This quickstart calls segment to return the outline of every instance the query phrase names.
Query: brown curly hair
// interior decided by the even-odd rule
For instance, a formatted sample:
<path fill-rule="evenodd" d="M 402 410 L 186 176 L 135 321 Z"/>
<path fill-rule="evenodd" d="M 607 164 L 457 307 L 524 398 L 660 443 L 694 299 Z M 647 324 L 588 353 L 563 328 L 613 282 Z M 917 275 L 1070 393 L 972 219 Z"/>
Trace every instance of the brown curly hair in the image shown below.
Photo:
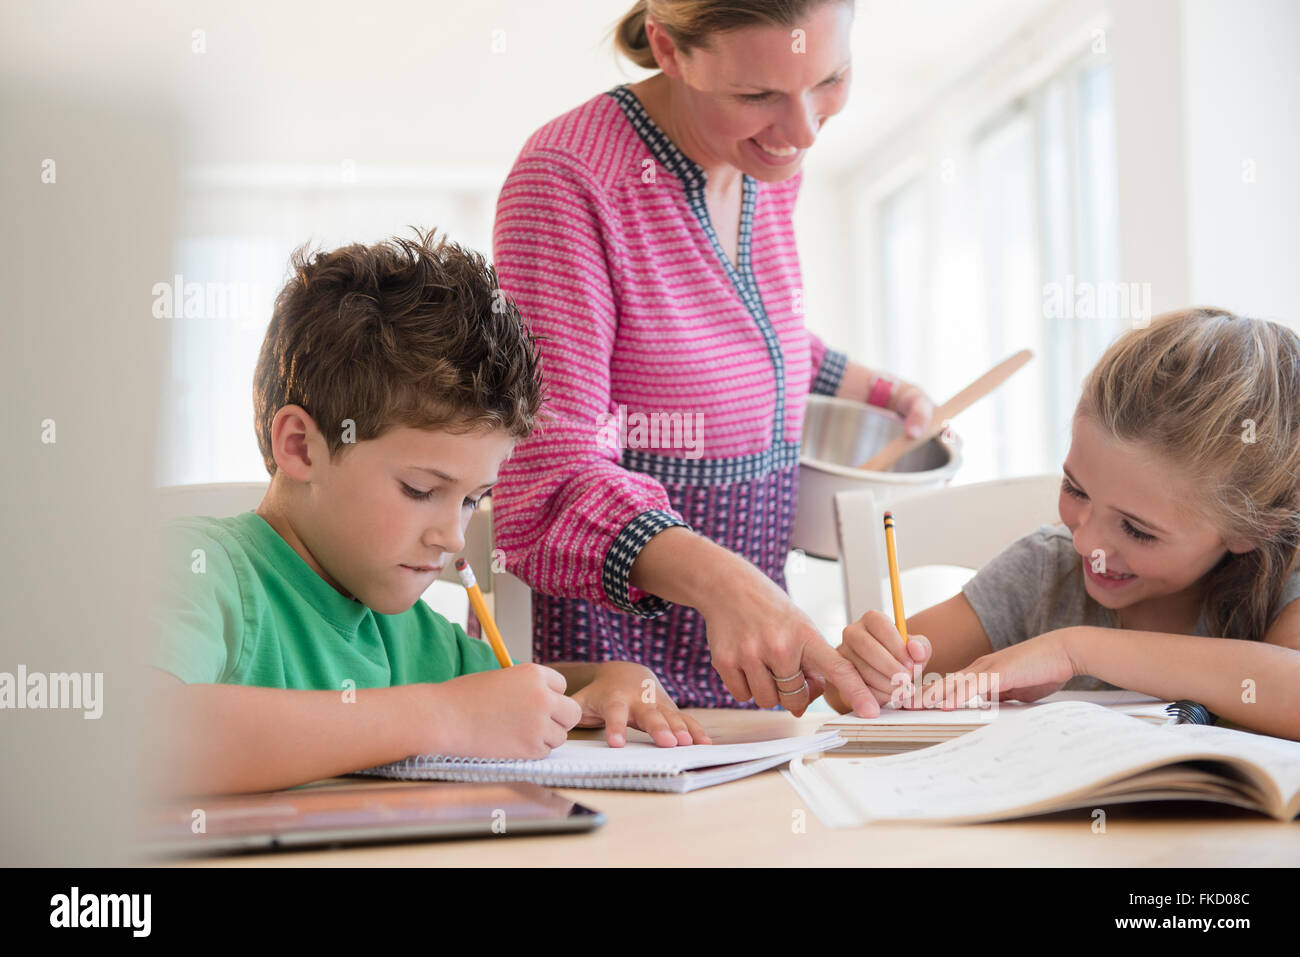
<path fill-rule="evenodd" d="M 353 442 L 373 439 L 398 426 L 464 432 L 500 428 L 520 439 L 532 433 L 544 400 L 536 342 L 513 302 L 500 290 L 494 268 L 480 254 L 416 229 L 417 240 L 396 238 L 369 246 L 354 244 L 329 252 L 310 253 L 303 245 L 289 259 L 293 275 L 278 294 L 254 374 L 255 431 L 268 474 L 275 475 L 270 426 L 278 409 L 293 403 L 308 411 L 325 437 L 331 459 Z"/>

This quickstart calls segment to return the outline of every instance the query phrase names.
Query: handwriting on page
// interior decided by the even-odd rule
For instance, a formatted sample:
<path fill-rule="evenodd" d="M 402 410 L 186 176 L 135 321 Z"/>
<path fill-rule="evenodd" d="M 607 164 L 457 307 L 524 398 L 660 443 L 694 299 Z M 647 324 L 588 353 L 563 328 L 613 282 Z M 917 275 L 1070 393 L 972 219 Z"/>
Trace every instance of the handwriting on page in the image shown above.
<path fill-rule="evenodd" d="M 1266 768 L 1278 782 L 1285 802 L 1300 792 L 1300 743 L 1268 736 L 1203 725 L 1184 725 L 1176 728 L 1179 735 L 1185 739 L 1210 746 L 1226 747 Z"/>
<path fill-rule="evenodd" d="M 1099 785 L 1182 757 L 1190 744 L 1177 727 L 1157 727 L 1085 702 L 1063 702 L 1044 706 L 995 723 L 957 739 L 919 751 L 881 758 L 827 758 L 818 768 L 866 820 L 902 818 L 961 818 L 1009 813 L 1058 799 L 1085 795 Z M 1223 745 L 1196 738 L 1195 750 L 1225 754 Z M 1267 759 L 1271 750 L 1259 752 L 1272 768 L 1283 754 Z"/>

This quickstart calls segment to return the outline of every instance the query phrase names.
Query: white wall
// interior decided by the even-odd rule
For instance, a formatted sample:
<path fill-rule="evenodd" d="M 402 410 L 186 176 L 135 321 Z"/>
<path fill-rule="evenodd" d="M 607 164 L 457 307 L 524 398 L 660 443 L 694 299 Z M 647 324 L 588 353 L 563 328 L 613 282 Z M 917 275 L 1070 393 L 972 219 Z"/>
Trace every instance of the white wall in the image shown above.
<path fill-rule="evenodd" d="M 1220 306 L 1300 328 L 1300 314 L 1292 284 L 1300 253 L 1300 176 L 1296 175 L 1300 146 L 1300 5 L 1292 0 L 1253 0 L 1231 4 L 1216 0 L 1183 0 L 1181 14 L 1183 110 L 1186 133 L 1186 199 L 1188 234 L 1189 301 Z"/>
<path fill-rule="evenodd" d="M 1208 0 L 1112 0 L 1119 151 L 1122 279 L 1152 284 L 1152 311 L 1197 304 L 1215 305 L 1300 327 L 1290 276 L 1300 258 L 1300 181 L 1294 172 L 1300 144 L 1300 64 L 1294 52 L 1300 37 L 1300 5 L 1290 0 L 1252 0 L 1242 3 Z"/>
<path fill-rule="evenodd" d="M 1114 21 L 1109 40 L 1115 77 L 1118 200 L 1119 204 L 1120 281 L 1150 284 L 1152 314 L 1189 304 L 1187 244 L 1186 157 L 1182 104 L 1182 55 L 1179 28 L 1182 0 L 1110 0 L 1108 5 Z"/>
<path fill-rule="evenodd" d="M 3 551 L 0 556 L 4 609 L 0 616 L 0 672 L 101 674 L 100 717 L 88 720 L 79 709 L 6 710 L 0 717 L 0 861 L 9 866 L 126 864 L 140 776 L 135 764 L 143 721 L 138 660 L 151 634 L 148 614 L 153 553 L 147 518 L 155 445 L 156 399 L 164 360 L 164 326 L 150 314 L 150 286 L 168 272 L 172 207 L 171 129 L 156 112 L 102 97 L 89 101 L 29 83 L 20 90 L 0 85 L 0 202 L 5 224 L 0 234 L 0 395 L 6 463 Z"/>

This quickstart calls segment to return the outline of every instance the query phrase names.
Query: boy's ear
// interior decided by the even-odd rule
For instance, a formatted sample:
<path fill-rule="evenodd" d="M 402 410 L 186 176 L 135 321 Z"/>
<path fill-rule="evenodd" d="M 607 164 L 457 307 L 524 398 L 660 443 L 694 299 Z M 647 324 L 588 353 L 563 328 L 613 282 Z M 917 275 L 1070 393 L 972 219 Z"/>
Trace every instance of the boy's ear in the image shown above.
<path fill-rule="evenodd" d="M 326 456 L 324 441 L 311 415 L 298 405 L 285 405 L 277 411 L 271 424 L 271 449 L 279 472 L 296 481 L 306 482 L 310 480 L 316 459 Z"/>

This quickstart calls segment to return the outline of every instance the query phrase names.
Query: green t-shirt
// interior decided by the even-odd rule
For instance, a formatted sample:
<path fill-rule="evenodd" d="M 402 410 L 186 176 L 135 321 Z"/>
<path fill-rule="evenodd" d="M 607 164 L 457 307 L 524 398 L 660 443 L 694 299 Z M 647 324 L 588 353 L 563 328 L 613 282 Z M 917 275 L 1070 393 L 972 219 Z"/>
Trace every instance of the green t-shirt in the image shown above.
<path fill-rule="evenodd" d="M 393 615 L 378 614 L 356 599 L 346 598 L 320 577 L 266 521 L 252 511 L 228 518 L 197 517 L 172 520 L 166 530 L 157 644 L 150 663 L 188 683 L 221 683 L 304 690 L 329 690 L 375 688 L 443 680 L 499 667 L 488 643 L 474 639 L 418 599 L 408 611 Z"/>

